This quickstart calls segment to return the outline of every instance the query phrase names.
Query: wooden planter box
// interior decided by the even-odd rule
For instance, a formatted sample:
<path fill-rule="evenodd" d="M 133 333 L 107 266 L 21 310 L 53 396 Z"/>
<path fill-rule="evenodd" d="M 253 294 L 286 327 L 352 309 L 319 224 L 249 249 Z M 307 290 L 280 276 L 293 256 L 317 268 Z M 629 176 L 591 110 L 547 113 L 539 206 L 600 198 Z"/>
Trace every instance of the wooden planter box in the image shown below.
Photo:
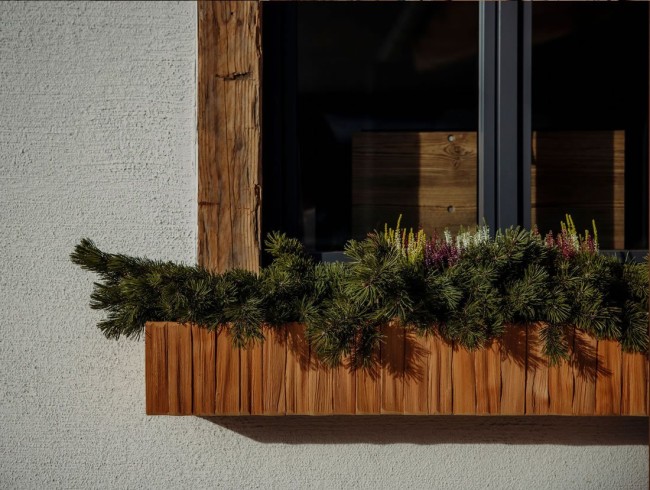
<path fill-rule="evenodd" d="M 391 325 L 384 328 L 385 342 L 378 353 L 375 370 L 351 370 L 344 366 L 330 368 L 320 365 L 310 352 L 302 324 L 290 324 L 279 330 L 265 329 L 266 342 L 246 350 L 234 349 L 226 332 L 214 333 L 195 326 L 175 323 L 151 322 L 145 328 L 146 412 L 150 415 L 291 415 L 373 414 L 580 415 L 648 415 L 648 364 L 645 355 L 624 353 L 617 342 L 596 340 L 577 330 L 573 331 L 572 361 L 551 367 L 541 353 L 538 326 L 511 329 L 503 340 L 473 352 L 454 346 L 437 337 L 422 338 Z"/>

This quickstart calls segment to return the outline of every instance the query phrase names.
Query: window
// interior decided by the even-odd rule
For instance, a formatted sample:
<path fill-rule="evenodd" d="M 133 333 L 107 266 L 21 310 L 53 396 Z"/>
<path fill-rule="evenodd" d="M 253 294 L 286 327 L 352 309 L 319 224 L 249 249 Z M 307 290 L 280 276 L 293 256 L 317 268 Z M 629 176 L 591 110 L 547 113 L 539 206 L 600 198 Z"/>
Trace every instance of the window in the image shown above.
<path fill-rule="evenodd" d="M 557 227 L 565 212 L 570 212 L 580 227 L 588 227 L 592 218 L 598 223 L 602 246 L 611 249 L 647 249 L 648 87 L 648 5 L 644 3 L 580 4 L 532 4 L 528 2 L 392 3 L 284 2 L 263 5 L 263 133 L 264 231 L 279 229 L 300 237 L 309 249 L 320 255 L 341 250 L 344 242 L 404 213 L 405 225 L 443 228 L 474 224 L 484 218 L 493 228 L 538 223 L 541 231 Z"/>
<path fill-rule="evenodd" d="M 199 0 L 199 99 L 199 262 L 217 271 L 235 267 L 258 268 L 264 233 L 277 229 L 301 238 L 311 251 L 324 257 L 341 249 L 345 241 L 404 213 L 406 225 L 455 228 L 485 219 L 492 229 L 538 222 L 543 233 L 570 211 L 582 229 L 594 218 L 599 224 L 602 245 L 615 250 L 633 251 L 648 248 L 648 3 L 417 2 L 214 2 Z"/>

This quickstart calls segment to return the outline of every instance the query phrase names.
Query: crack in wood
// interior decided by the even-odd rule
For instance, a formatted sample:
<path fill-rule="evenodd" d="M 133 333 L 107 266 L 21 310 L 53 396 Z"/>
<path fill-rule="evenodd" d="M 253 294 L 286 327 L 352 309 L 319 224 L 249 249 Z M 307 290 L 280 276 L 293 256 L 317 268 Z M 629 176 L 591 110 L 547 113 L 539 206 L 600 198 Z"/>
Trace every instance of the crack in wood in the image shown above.
<path fill-rule="evenodd" d="M 247 79 L 251 78 L 251 71 L 246 71 L 244 72 L 236 72 L 230 73 L 225 75 L 215 74 L 215 78 L 217 78 L 226 81 L 233 81 Z"/>

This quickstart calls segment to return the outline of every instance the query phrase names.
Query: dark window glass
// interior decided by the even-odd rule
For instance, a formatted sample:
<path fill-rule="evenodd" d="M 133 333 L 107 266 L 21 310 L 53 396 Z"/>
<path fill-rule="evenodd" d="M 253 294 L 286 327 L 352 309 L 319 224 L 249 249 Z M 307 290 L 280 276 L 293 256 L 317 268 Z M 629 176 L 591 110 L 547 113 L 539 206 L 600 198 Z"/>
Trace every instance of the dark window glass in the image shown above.
<path fill-rule="evenodd" d="M 371 3 L 307 2 L 297 4 L 265 3 L 263 28 L 264 55 L 263 108 L 264 230 L 281 229 L 301 238 L 312 251 L 341 250 L 348 237 L 359 237 L 386 221 L 393 222 L 401 212 L 405 225 L 443 228 L 476 223 L 476 142 L 478 95 L 478 3 Z"/>
<path fill-rule="evenodd" d="M 648 193 L 648 4 L 644 2 L 634 3 L 541 3 L 533 3 L 532 100 L 533 153 L 532 158 L 532 222 L 538 222 L 541 232 L 557 228 L 565 213 L 571 213 L 579 229 L 590 228 L 592 218 L 597 221 L 602 249 L 640 249 L 648 247 L 647 221 Z"/>

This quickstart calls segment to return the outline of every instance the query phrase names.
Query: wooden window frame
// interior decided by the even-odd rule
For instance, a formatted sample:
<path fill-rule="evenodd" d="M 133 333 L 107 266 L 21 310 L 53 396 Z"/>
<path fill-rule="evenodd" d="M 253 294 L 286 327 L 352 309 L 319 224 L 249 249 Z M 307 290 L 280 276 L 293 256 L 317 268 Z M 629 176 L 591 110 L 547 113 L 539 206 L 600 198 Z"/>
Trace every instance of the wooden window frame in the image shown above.
<path fill-rule="evenodd" d="M 261 173 L 261 4 L 256 1 L 216 1 L 198 0 L 198 255 L 198 263 L 212 270 L 222 271 L 238 267 L 256 271 L 260 264 L 261 238 L 261 202 L 262 196 Z"/>

